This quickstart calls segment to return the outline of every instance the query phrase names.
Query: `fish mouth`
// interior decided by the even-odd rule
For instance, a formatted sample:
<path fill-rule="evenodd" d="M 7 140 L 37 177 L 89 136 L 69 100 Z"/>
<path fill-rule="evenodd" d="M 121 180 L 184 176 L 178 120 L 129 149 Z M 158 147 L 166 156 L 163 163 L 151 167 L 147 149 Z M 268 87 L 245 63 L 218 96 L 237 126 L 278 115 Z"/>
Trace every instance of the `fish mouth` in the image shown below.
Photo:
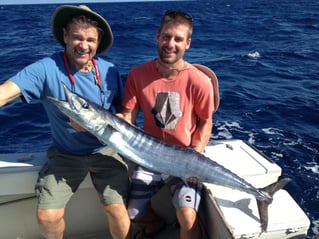
<path fill-rule="evenodd" d="M 62 112 L 66 110 L 64 109 L 72 110 L 76 110 L 75 103 L 74 105 L 75 100 L 72 100 L 73 96 L 71 93 L 71 92 L 67 87 L 67 86 L 63 84 L 63 87 L 65 95 L 65 100 L 58 99 L 54 97 L 50 96 L 47 96 L 48 101 L 52 103 L 59 108 Z M 74 103 L 71 103 L 72 102 Z"/>

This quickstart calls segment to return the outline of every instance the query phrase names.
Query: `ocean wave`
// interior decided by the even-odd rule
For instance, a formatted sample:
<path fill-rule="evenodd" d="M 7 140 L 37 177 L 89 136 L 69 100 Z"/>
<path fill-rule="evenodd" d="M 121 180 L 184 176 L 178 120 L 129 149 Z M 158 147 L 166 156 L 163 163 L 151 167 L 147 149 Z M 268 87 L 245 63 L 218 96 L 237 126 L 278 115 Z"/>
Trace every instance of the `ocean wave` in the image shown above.
<path fill-rule="evenodd" d="M 246 57 L 253 59 L 258 59 L 262 56 L 261 55 L 258 51 L 254 51 L 254 52 L 249 53 L 244 56 L 248 56 Z"/>

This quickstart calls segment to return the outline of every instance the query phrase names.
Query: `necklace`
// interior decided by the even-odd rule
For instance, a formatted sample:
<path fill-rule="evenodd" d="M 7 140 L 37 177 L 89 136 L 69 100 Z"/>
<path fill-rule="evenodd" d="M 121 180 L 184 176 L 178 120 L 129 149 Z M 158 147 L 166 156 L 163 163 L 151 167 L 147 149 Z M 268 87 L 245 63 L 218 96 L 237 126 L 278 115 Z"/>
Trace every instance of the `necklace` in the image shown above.
<path fill-rule="evenodd" d="M 73 75 L 70 69 L 69 62 L 67 56 L 66 51 L 64 51 L 64 62 L 68 75 L 69 78 L 73 86 L 75 84 L 75 80 Z M 95 82 L 100 88 L 101 83 L 100 82 L 100 77 L 98 67 L 95 59 L 93 57 L 92 60 L 93 68 L 92 68 L 94 75 Z"/>
<path fill-rule="evenodd" d="M 155 61 L 156 67 L 158 72 L 162 77 L 169 78 L 173 77 L 179 74 L 179 72 L 183 70 L 185 66 L 185 62 L 183 62 L 183 66 L 179 68 L 173 68 L 172 66 L 168 66 L 163 63 L 158 59 L 156 60 Z"/>

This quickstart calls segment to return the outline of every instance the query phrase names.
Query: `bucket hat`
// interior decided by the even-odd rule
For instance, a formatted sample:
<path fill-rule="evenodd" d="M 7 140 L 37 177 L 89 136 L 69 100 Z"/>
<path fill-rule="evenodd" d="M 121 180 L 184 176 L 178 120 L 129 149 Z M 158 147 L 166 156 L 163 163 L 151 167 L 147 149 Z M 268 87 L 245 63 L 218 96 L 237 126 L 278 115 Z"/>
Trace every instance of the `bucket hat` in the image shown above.
<path fill-rule="evenodd" d="M 216 112 L 218 108 L 220 103 L 219 86 L 218 80 L 214 72 L 209 68 L 203 65 L 199 64 L 193 64 L 197 69 L 201 71 L 208 76 L 211 80 L 213 86 L 214 94 L 214 112 Z"/>
<path fill-rule="evenodd" d="M 104 33 L 102 34 L 100 43 L 97 50 L 97 53 L 102 53 L 109 49 L 113 43 L 113 36 L 112 31 L 107 21 L 100 15 L 93 11 L 88 7 L 84 5 L 77 6 L 69 5 L 64 5 L 57 8 L 52 17 L 52 32 L 55 37 L 60 44 L 65 47 L 63 35 L 63 29 L 65 26 L 67 21 L 71 16 L 76 15 L 80 15 L 82 14 L 87 16 L 98 23 L 98 26 L 102 29 Z"/>

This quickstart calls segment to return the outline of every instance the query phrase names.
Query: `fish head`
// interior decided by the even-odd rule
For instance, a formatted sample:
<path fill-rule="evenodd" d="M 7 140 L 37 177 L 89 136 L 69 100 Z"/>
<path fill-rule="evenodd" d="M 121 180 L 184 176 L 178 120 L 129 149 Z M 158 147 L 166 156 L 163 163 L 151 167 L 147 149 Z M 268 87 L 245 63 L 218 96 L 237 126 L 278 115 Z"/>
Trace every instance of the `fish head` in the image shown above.
<path fill-rule="evenodd" d="M 64 91 L 66 96 L 66 100 L 64 101 L 51 97 L 48 97 L 48 100 L 55 105 L 58 109 L 83 128 L 92 133 L 95 133 L 105 127 L 105 122 L 101 116 L 97 111 L 96 107 L 94 107 L 92 103 L 80 96 L 76 94 L 71 91 L 64 85 Z"/>

